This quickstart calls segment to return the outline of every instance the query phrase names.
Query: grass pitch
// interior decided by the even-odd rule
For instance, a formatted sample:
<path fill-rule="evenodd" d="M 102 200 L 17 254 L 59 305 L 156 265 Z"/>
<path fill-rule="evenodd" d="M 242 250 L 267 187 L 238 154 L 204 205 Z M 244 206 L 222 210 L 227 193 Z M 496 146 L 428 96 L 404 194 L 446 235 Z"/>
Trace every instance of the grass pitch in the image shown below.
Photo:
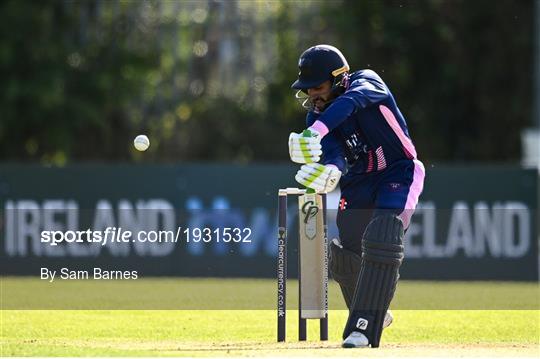
<path fill-rule="evenodd" d="M 536 301 L 536 308 L 530 307 L 538 297 L 538 284 L 497 283 L 498 290 L 514 297 L 528 293 L 529 302 L 508 304 L 508 308 L 496 308 L 487 310 L 405 309 L 408 290 L 418 290 L 418 286 L 427 286 L 438 296 L 453 290 L 464 291 L 466 287 L 482 288 L 482 283 L 462 283 L 400 282 L 396 302 L 403 301 L 394 310 L 395 322 L 385 331 L 380 349 L 340 349 L 341 330 L 348 313 L 344 310 L 330 310 L 329 331 L 330 341 L 323 343 L 316 340 L 318 333 L 318 321 L 308 321 L 308 342 L 297 343 L 297 310 L 288 310 L 287 343 L 276 343 L 276 313 L 274 309 L 239 309 L 251 307 L 245 303 L 238 303 L 237 307 L 211 310 L 194 309 L 170 310 L 87 310 L 24 310 L 5 306 L 6 302 L 14 305 L 13 290 L 20 285 L 18 278 L 2 278 L 2 300 L 3 309 L 0 313 L 1 344 L 1 356 L 288 356 L 331 356 L 360 355 L 365 357 L 394 356 L 444 356 L 448 357 L 467 356 L 540 356 L 540 312 Z M 228 282 L 240 291 L 249 288 L 267 288 L 275 294 L 275 280 L 223 280 L 202 280 L 217 287 Z M 184 291 L 201 290 L 199 280 L 162 279 L 158 280 L 148 279 L 143 283 L 151 292 L 153 285 L 181 284 Z M 330 303 L 340 302 L 339 290 L 333 283 L 330 289 Z M 291 306 L 295 300 L 295 286 L 290 286 L 288 302 Z M 40 293 L 34 292 L 34 297 L 45 299 Z M 273 294 L 269 301 L 275 306 Z M 251 295 L 246 295 L 246 300 L 252 300 Z M 137 298 L 125 299 L 133 301 Z"/>

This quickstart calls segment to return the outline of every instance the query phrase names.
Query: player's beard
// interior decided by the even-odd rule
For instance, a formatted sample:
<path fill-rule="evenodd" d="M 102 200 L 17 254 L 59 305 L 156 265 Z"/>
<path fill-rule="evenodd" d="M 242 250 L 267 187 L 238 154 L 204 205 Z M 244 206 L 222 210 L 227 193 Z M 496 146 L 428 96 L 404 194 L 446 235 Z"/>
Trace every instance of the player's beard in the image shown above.
<path fill-rule="evenodd" d="M 323 112 L 326 108 L 333 100 L 334 99 L 331 95 L 328 95 L 328 99 L 325 100 L 324 98 L 320 96 L 314 97 L 311 101 L 313 105 L 319 112 Z"/>
<path fill-rule="evenodd" d="M 319 96 L 313 99 L 312 98 L 312 102 L 314 106 L 317 110 L 322 111 L 324 110 L 325 101 Z"/>

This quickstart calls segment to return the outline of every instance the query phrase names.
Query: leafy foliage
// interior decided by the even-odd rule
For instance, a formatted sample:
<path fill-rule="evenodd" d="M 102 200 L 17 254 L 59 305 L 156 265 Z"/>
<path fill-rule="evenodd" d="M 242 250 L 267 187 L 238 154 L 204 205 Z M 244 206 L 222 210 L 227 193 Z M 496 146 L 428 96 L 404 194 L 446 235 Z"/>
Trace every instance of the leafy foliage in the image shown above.
<path fill-rule="evenodd" d="M 290 131 L 303 129 L 304 112 L 294 99 L 290 85 L 296 76 L 298 55 L 307 47 L 317 43 L 330 43 L 342 49 L 354 69 L 373 68 L 388 83 L 408 121 L 411 133 L 424 161 L 513 161 L 520 157 L 520 131 L 530 123 L 532 95 L 533 1 L 520 1 L 452 0 L 403 2 L 393 1 L 217 1 L 179 2 L 157 1 L 122 2 L 118 0 L 85 2 L 53 1 L 28 2 L 9 0 L 0 4 L 0 74 L 3 82 L 0 98 L 0 159 L 6 161 L 28 161 L 60 165 L 73 161 L 147 161 L 210 160 L 245 162 L 268 160 L 287 160 L 286 141 Z M 148 133 L 152 143 L 149 151 L 141 155 L 132 149 L 131 139 L 138 133 Z"/>

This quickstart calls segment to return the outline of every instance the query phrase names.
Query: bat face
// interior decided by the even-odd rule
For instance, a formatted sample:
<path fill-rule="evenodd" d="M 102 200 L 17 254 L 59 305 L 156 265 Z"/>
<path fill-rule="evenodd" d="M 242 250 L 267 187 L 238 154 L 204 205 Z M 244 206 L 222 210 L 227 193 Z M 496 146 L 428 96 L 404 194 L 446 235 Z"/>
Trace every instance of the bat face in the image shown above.
<path fill-rule="evenodd" d="M 307 319 L 325 318 L 327 310 L 326 306 L 327 272 L 327 264 L 326 235 L 324 219 L 323 201 L 321 195 L 313 193 L 307 193 L 299 197 L 299 227 L 300 285 L 300 301 L 301 317 Z"/>

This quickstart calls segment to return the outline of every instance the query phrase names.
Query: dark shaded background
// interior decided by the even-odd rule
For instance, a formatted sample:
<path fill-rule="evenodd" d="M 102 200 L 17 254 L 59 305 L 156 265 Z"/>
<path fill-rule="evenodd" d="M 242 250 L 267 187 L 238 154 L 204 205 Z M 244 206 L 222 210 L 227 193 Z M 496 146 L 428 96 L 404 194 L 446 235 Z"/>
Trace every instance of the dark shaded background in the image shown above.
<path fill-rule="evenodd" d="M 305 48 L 318 43 L 329 43 L 341 48 L 353 69 L 372 68 L 388 83 L 406 117 L 421 159 L 427 162 L 515 162 L 521 157 L 520 132 L 531 125 L 533 54 L 533 0 L 359 1 L 117 1 L 11 1 L 0 2 L 0 160 L 61 165 L 72 162 L 89 161 L 112 162 L 122 161 L 175 162 L 180 160 L 249 162 L 287 160 L 286 140 L 290 131 L 303 129 L 304 110 L 295 102 L 290 85 L 297 73 L 297 58 Z M 132 150 L 132 138 L 139 133 L 147 133 L 153 144 L 145 154 Z"/>

